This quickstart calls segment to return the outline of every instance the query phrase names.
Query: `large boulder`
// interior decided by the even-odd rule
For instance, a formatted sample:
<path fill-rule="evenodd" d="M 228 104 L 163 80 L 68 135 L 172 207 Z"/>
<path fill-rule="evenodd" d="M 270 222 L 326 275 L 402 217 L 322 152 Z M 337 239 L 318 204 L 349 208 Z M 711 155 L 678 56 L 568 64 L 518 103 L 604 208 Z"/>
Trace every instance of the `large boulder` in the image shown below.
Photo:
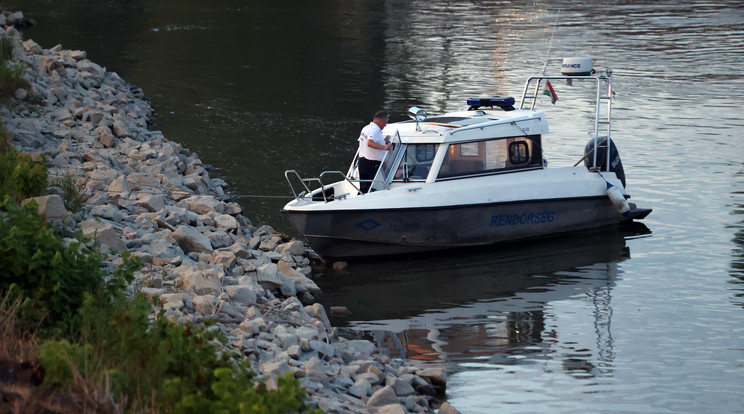
<path fill-rule="evenodd" d="M 63 200 L 59 195 L 47 195 L 24 200 L 24 205 L 31 200 L 35 200 L 38 206 L 38 214 L 43 217 L 49 222 L 53 223 L 57 222 L 61 222 L 71 217 L 71 213 L 65 208 Z"/>
<path fill-rule="evenodd" d="M 161 210 L 165 207 L 165 198 L 161 195 L 148 195 L 140 199 L 135 204 L 146 209 L 151 212 L 157 212 Z"/>
<path fill-rule="evenodd" d="M 120 253 L 126 250 L 126 246 L 123 241 L 118 235 L 110 224 L 93 219 L 89 219 L 80 223 L 79 226 L 84 236 L 102 244 Z"/>
<path fill-rule="evenodd" d="M 195 266 L 182 266 L 177 269 L 181 274 L 181 285 L 184 290 L 204 295 L 219 295 L 221 290 L 222 285 L 219 272 L 213 268 L 209 268 L 203 265 L 198 264 Z M 185 267 L 187 268 L 183 271 L 180 270 Z"/>
<path fill-rule="evenodd" d="M 255 289 L 249 286 L 245 285 L 230 285 L 224 287 L 225 293 L 229 296 L 232 301 L 239 303 L 248 305 L 251 304 L 255 304 L 257 300 L 257 294 Z"/>
<path fill-rule="evenodd" d="M 214 196 L 196 195 L 183 200 L 178 204 L 185 204 L 187 209 L 198 214 L 207 214 L 211 212 L 215 212 L 221 214 L 225 212 L 226 207 L 224 202 L 217 200 Z"/>
<path fill-rule="evenodd" d="M 390 386 L 386 386 L 373 393 L 367 402 L 367 405 L 371 407 L 380 407 L 391 404 L 398 404 L 398 399 L 393 388 Z"/>
<path fill-rule="evenodd" d="M 211 252 L 213 249 L 209 238 L 194 228 L 189 226 L 181 225 L 172 234 L 173 238 L 177 241 L 182 250 L 187 253 L 194 252 Z"/>

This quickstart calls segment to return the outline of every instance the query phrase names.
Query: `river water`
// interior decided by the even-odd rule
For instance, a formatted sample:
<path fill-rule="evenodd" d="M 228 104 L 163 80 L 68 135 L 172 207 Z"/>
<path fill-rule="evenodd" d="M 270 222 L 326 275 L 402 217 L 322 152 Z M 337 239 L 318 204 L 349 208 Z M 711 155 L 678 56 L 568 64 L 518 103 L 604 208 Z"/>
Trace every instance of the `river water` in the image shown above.
<path fill-rule="evenodd" d="M 539 73 L 548 58 L 548 72 L 557 74 L 562 56 L 593 56 L 595 66 L 614 70 L 613 138 L 619 147 L 634 202 L 655 209 L 642 225 L 616 232 L 590 233 L 558 240 L 403 258 L 384 258 L 352 262 L 345 272 L 326 271 L 319 280 L 325 306 L 345 305 L 353 314 L 333 319 L 345 335 L 370 338 L 397 357 L 448 369 L 448 400 L 463 413 L 560 412 L 744 412 L 744 152 L 742 148 L 744 79 L 744 5 L 739 1 L 550 1 L 299 1 L 271 2 L 160 0 L 98 1 L 10 0 L 4 6 L 22 10 L 38 24 L 25 35 L 48 48 L 55 45 L 88 51 L 88 57 L 143 89 L 157 110 L 157 127 L 170 139 L 184 144 L 219 169 L 212 175 L 226 179 L 253 221 L 293 232 L 279 211 L 290 194 L 282 172 L 292 168 L 310 176 L 326 169 L 345 169 L 354 153 L 358 131 L 378 108 L 386 108 L 400 121 L 407 107 L 417 105 L 432 114 L 461 107 L 469 95 L 520 95 L 526 76 Z M 555 83 L 559 101 L 546 106 L 553 134 L 545 139 L 550 165 L 569 164 L 579 159 L 591 131 L 591 111 L 579 88 Z"/>

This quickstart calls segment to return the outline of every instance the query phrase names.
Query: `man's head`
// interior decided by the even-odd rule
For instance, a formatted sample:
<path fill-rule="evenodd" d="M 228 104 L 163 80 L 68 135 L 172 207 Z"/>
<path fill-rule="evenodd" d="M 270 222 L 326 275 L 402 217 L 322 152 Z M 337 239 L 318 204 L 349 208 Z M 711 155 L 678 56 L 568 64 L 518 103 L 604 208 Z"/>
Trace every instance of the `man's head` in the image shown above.
<path fill-rule="evenodd" d="M 382 110 L 375 113 L 373 121 L 375 123 L 382 129 L 387 125 L 389 118 L 389 114 L 385 111 Z"/>

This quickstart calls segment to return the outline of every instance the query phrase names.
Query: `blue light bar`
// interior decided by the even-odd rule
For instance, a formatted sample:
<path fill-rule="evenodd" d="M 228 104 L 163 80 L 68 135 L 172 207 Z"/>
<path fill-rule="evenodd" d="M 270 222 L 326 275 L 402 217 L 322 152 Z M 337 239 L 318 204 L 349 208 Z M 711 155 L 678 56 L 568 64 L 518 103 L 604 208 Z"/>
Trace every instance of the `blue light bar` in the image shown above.
<path fill-rule="evenodd" d="M 513 97 L 501 97 L 498 96 L 494 97 L 467 98 L 467 105 L 469 106 L 469 110 L 473 110 L 477 109 L 481 107 L 497 107 L 501 108 L 506 111 L 514 110 L 514 106 L 515 100 Z"/>

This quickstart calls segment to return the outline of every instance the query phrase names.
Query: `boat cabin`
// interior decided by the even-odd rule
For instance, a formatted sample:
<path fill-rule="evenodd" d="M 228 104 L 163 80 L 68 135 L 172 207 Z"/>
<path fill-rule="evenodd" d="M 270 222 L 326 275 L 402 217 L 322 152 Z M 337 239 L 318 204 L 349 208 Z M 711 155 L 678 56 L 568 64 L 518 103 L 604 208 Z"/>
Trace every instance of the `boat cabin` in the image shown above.
<path fill-rule="evenodd" d="M 477 106 L 472 105 L 466 110 L 435 117 L 389 124 L 382 133 L 391 136 L 394 147 L 387 154 L 369 191 L 377 191 L 412 182 L 434 182 L 544 168 L 541 141 L 541 135 L 547 131 L 547 125 L 541 112 L 506 109 L 481 109 Z M 347 176 L 359 179 L 356 167 L 357 154 Z"/>

